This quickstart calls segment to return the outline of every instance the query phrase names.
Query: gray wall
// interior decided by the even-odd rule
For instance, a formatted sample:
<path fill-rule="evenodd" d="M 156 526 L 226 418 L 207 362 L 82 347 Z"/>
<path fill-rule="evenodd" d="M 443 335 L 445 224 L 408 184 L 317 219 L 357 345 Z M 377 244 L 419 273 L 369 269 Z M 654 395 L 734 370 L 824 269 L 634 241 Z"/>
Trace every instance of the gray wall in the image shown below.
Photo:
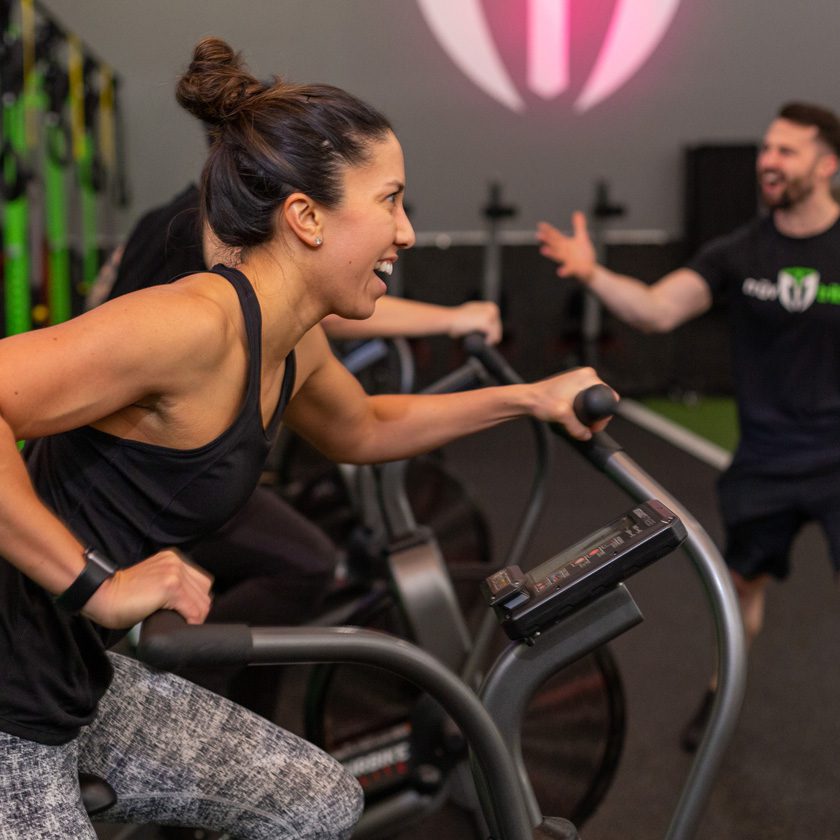
<path fill-rule="evenodd" d="M 622 90 L 584 114 L 573 112 L 571 94 L 546 102 L 528 95 L 526 112 L 515 114 L 475 87 L 454 65 L 434 39 L 414 0 L 45 0 L 45 6 L 122 75 L 134 202 L 123 224 L 169 195 L 199 171 L 204 146 L 198 125 L 175 105 L 172 86 L 199 36 L 216 33 L 244 52 L 253 70 L 262 77 L 277 72 L 299 81 L 328 81 L 346 87 L 381 108 L 393 120 L 406 151 L 409 199 L 418 230 L 467 230 L 481 227 L 480 211 L 490 179 L 499 178 L 521 214 L 510 226 L 525 230 L 541 217 L 564 220 L 573 208 L 590 206 L 595 179 L 606 178 L 629 212 L 617 227 L 662 230 L 678 236 L 682 222 L 682 150 L 688 143 L 756 140 L 781 101 L 796 97 L 840 107 L 839 1 L 824 0 L 683 0 L 661 46 Z M 493 21 L 508 13 L 516 25 L 524 0 L 484 0 Z M 606 22 L 615 0 L 568 0 L 576 15 L 586 4 Z M 571 87 L 578 92 L 595 55 L 576 57 Z M 506 54 L 516 61 L 515 31 L 495 30 Z"/>

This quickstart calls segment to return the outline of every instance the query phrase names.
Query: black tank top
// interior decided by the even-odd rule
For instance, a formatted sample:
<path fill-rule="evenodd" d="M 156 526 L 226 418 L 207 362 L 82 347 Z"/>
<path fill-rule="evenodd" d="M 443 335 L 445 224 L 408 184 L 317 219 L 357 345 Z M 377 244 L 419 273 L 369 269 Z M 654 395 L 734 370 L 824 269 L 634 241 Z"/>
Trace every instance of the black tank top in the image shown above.
<path fill-rule="evenodd" d="M 267 428 L 263 427 L 260 401 L 261 343 L 261 315 L 258 301 L 247 278 L 238 270 L 216 265 L 212 271 L 225 277 L 235 288 L 243 311 L 249 351 L 248 384 L 240 413 L 231 426 L 210 443 L 195 449 L 179 450 L 123 439 L 86 427 L 34 441 L 25 448 L 24 456 L 38 494 L 84 544 L 97 547 L 120 566 L 131 566 L 164 547 L 188 548 L 193 541 L 221 526 L 245 503 L 257 484 L 284 409 L 292 392 L 295 375 L 295 353 L 288 355 L 280 396 Z M 104 649 L 118 637 L 80 617 L 71 617 L 55 609 L 50 595 L 0 557 L 0 730 L 49 745 L 68 741 L 92 718 L 98 701 L 112 677 Z"/>

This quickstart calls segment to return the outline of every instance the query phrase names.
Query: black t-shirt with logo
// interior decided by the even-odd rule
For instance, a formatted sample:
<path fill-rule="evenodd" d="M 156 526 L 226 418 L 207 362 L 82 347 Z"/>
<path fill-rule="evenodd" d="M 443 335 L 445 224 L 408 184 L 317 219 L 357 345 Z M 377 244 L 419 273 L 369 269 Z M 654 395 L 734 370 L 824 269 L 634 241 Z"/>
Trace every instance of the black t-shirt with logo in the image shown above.
<path fill-rule="evenodd" d="M 735 463 L 752 472 L 793 476 L 840 465 L 840 221 L 819 235 L 797 239 L 780 233 L 768 215 L 708 244 L 686 265 L 706 279 L 715 300 L 726 300 L 731 330 L 733 362 L 741 435 Z"/>

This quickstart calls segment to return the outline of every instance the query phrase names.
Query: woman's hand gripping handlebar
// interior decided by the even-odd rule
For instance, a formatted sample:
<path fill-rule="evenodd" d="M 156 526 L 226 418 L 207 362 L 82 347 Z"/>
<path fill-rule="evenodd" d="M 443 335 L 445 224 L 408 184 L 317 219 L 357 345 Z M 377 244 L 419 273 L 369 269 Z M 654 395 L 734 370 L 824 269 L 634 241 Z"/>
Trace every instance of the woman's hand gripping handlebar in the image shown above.
<path fill-rule="evenodd" d="M 84 606 L 83 615 L 110 629 L 130 628 L 149 615 L 160 609 L 173 610 L 191 624 L 204 622 L 210 609 L 212 578 L 207 572 L 192 562 L 176 548 L 166 548 L 132 566 L 120 569 L 97 590 Z"/>
<path fill-rule="evenodd" d="M 532 389 L 533 404 L 532 413 L 535 418 L 549 424 L 554 430 L 578 441 L 589 441 L 594 433 L 601 432 L 607 425 L 618 404 L 618 395 L 601 380 L 592 368 L 574 368 L 563 373 L 532 383 L 526 386 Z M 482 335 L 473 333 L 464 338 L 465 351 L 479 361 L 495 380 L 503 384 L 512 384 L 527 385 L 524 381 L 495 348 L 489 346 Z"/>

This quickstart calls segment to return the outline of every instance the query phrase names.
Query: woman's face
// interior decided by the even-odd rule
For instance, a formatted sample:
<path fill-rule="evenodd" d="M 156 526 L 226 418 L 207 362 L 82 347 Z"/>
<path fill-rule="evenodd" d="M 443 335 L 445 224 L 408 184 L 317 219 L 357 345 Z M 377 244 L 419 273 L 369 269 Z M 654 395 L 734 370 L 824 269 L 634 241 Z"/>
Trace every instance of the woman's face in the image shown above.
<path fill-rule="evenodd" d="M 390 133 L 384 140 L 374 142 L 370 147 L 368 161 L 362 165 L 345 168 L 343 179 L 343 197 L 339 206 L 324 210 L 322 234 L 322 259 L 328 259 L 328 285 L 331 297 L 331 311 L 344 317 L 359 319 L 369 317 L 374 311 L 376 300 L 387 292 L 387 284 L 380 278 L 389 276 L 398 257 L 398 250 L 413 245 L 415 238 L 413 229 L 406 215 L 403 203 L 405 176 L 402 149 L 396 137 Z"/>

